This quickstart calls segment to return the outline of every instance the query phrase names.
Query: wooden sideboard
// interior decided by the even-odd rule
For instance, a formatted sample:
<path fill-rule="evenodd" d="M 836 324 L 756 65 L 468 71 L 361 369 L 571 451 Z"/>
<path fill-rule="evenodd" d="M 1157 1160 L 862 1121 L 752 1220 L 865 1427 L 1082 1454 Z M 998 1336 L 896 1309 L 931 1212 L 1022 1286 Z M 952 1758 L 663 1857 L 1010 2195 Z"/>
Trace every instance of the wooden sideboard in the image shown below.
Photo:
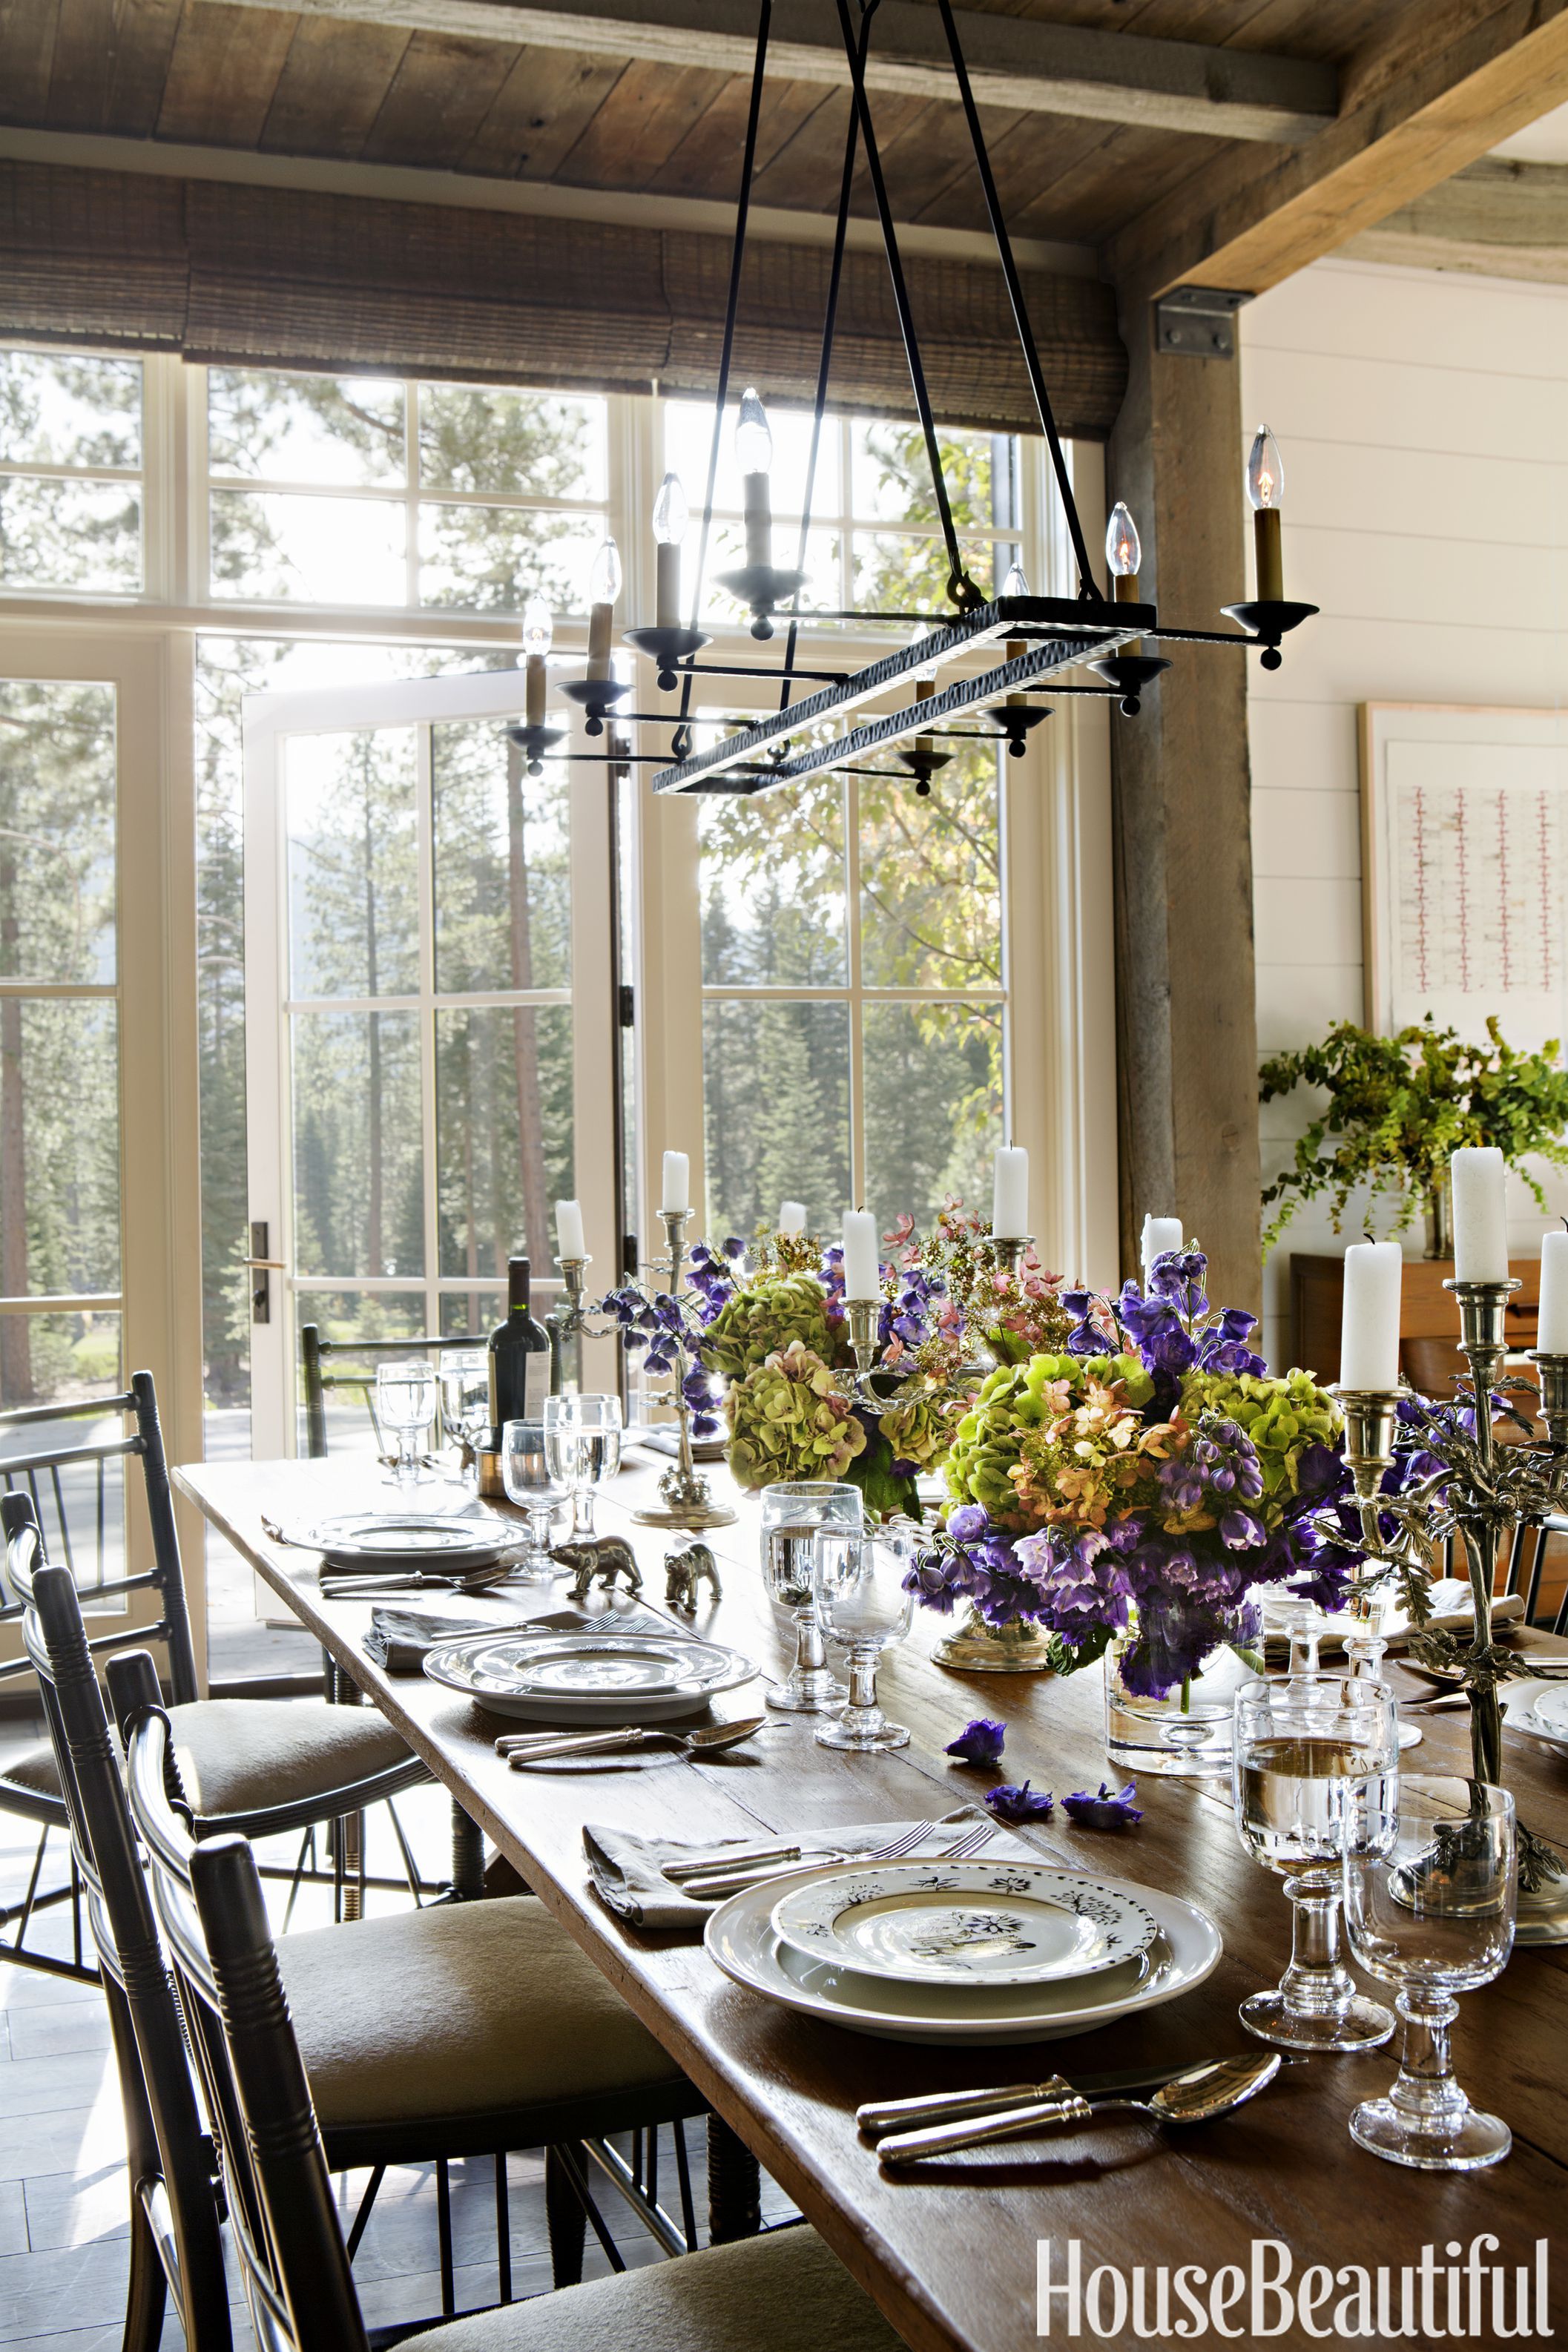
<path fill-rule="evenodd" d="M 1407 1257 L 1404 1270 L 1401 1324 L 1402 1368 L 1414 1387 L 1436 1394 L 1464 1364 L 1458 1352 L 1458 1316 L 1455 1300 L 1442 1285 L 1454 1275 L 1453 1262 Z M 1338 1379 L 1343 1278 L 1342 1256 L 1296 1254 L 1289 1259 L 1291 1363 L 1307 1368 L 1324 1382 Z M 1510 1349 L 1520 1352 L 1535 1345 L 1539 1288 L 1539 1260 L 1511 1261 L 1510 1272 L 1521 1284 L 1507 1307 Z"/>

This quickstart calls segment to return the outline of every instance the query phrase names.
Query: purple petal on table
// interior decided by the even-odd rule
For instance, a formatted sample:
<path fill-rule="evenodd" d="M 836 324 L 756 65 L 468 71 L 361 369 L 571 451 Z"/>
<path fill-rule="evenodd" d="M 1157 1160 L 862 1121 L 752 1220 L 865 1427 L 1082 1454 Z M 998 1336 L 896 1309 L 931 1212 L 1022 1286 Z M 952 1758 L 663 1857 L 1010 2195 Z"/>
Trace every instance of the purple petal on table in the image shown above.
<path fill-rule="evenodd" d="M 1100 1829 L 1119 1829 L 1131 1826 L 1142 1820 L 1142 1812 L 1131 1802 L 1136 1795 L 1135 1784 L 1129 1780 L 1119 1792 L 1112 1792 L 1103 1781 L 1096 1797 L 1085 1791 L 1074 1792 L 1063 1798 L 1063 1810 L 1077 1825 Z"/>
<path fill-rule="evenodd" d="M 1006 1726 L 1002 1722 L 985 1718 L 978 1718 L 971 1721 L 961 1734 L 946 1747 L 944 1753 L 968 1763 L 991 1767 L 999 1761 L 1004 1748 Z"/>
<path fill-rule="evenodd" d="M 988 1790 L 984 1799 L 986 1808 L 998 1819 L 1007 1822 L 1023 1822 L 1047 1817 L 1053 1809 L 1054 1800 L 1051 1792 L 1036 1792 L 1026 1780 L 1022 1785 L 1004 1784 Z"/>

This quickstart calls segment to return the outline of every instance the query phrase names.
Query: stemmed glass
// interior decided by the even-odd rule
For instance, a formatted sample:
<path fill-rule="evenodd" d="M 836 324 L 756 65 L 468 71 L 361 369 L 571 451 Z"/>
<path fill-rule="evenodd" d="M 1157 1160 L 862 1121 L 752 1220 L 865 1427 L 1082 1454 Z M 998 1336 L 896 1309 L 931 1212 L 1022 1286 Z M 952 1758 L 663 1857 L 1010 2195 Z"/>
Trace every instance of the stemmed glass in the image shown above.
<path fill-rule="evenodd" d="M 1238 2011 L 1247 2029 L 1269 2042 L 1304 2051 L 1352 2051 L 1375 2047 L 1389 2038 L 1395 2021 L 1387 2008 L 1358 1992 L 1340 1956 L 1340 1858 L 1363 1851 L 1391 1820 L 1398 1756 L 1397 1703 L 1387 1685 L 1355 1675 L 1300 1675 L 1281 1683 L 1250 1685 L 1237 1695 L 1234 1716 L 1233 1793 L 1236 1823 L 1244 1844 L 1263 1865 L 1283 1875 L 1293 1912 L 1292 1958 L 1278 1988 L 1249 1996 Z"/>
<path fill-rule="evenodd" d="M 376 1418 L 381 1427 L 391 1429 L 396 1435 L 398 1447 L 392 1483 L 405 1489 L 423 1482 L 426 1475 L 422 1461 L 425 1440 L 433 1424 L 437 1408 L 437 1375 L 433 1364 L 423 1359 L 399 1359 L 379 1365 L 376 1375 Z"/>
<path fill-rule="evenodd" d="M 571 1485 L 574 1497 L 573 1540 L 591 1539 L 594 1535 L 594 1500 L 595 1489 L 616 1475 L 621 1464 L 622 1408 L 618 1397 L 595 1393 L 546 1397 L 543 1407 L 543 1425 L 547 1454 L 552 1474 Z"/>
<path fill-rule="evenodd" d="M 569 1499 L 572 1490 L 570 1480 L 558 1475 L 552 1465 L 542 1422 L 510 1421 L 502 1425 L 500 1463 L 503 1486 L 509 1499 L 529 1514 L 530 1550 L 511 1574 L 517 1581 L 542 1582 L 557 1571 L 551 1547 L 551 1525 L 557 1507 Z"/>
<path fill-rule="evenodd" d="M 444 1431 L 474 1458 L 474 1482 L 477 1489 L 479 1442 L 489 1423 L 489 1410 L 487 1358 L 479 1349 L 445 1352 L 440 1359 L 440 1391 Z"/>
<path fill-rule="evenodd" d="M 779 1711 L 837 1713 L 848 1696 L 826 1663 L 813 1586 L 814 1544 L 817 1530 L 830 1527 L 858 1533 L 864 1520 L 862 1490 L 852 1484 L 820 1481 L 786 1481 L 765 1487 L 762 1499 L 762 1552 L 764 1580 L 773 1599 L 794 1612 L 796 1629 L 796 1656 L 787 1681 L 765 1693 L 765 1705 Z"/>
<path fill-rule="evenodd" d="M 1342 1859 L 1345 1918 L 1356 1960 L 1383 1981 L 1399 1987 L 1395 2003 L 1403 2026 L 1399 2075 L 1387 2096 L 1364 2102 L 1353 2111 L 1349 2126 L 1357 2144 L 1388 2161 L 1425 2169 L 1469 2170 L 1495 2163 L 1509 2154 L 1512 2133 L 1500 2118 L 1474 2109 L 1452 2073 L 1448 2030 L 1459 2011 L 1454 1994 L 1493 1979 L 1507 1964 L 1513 1943 L 1517 1905 L 1516 1826 L 1513 1800 L 1505 1790 L 1483 1782 L 1436 1775 L 1409 1775 L 1387 1794 L 1398 1815 L 1389 1835 Z"/>
<path fill-rule="evenodd" d="M 915 1534 L 885 1528 L 860 1531 L 831 1526 L 819 1528 L 814 1539 L 814 1587 L 820 1622 L 828 1638 L 847 1651 L 849 1667 L 849 1697 L 843 1714 L 816 1729 L 816 1740 L 826 1748 L 879 1752 L 903 1747 L 911 1738 L 908 1728 L 889 1721 L 877 1703 L 876 1680 L 882 1649 L 906 1636 L 912 1620 L 913 1594 L 906 1586 L 915 1558 Z"/>

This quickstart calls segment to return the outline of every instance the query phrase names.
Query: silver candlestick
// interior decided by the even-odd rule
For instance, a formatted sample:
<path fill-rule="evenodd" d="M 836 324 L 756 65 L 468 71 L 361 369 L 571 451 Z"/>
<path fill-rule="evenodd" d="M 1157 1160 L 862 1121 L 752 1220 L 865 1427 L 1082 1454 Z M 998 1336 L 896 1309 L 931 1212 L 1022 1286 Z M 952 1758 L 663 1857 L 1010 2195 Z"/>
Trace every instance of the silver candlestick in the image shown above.
<path fill-rule="evenodd" d="M 674 1342 L 675 1361 L 671 1402 L 677 1416 L 679 1452 L 677 1461 L 659 1478 L 662 1505 L 636 1512 L 637 1522 L 653 1526 L 700 1529 L 732 1523 L 737 1516 L 732 1508 L 712 1501 L 710 1483 L 696 1471 L 691 1446 L 692 1410 L 685 1393 L 685 1383 L 693 1360 L 683 1324 Z M 669 1297 L 679 1299 L 686 1258 L 685 1230 L 692 1213 L 689 1209 L 658 1213 L 666 1235 Z"/>
<path fill-rule="evenodd" d="M 582 1341 L 584 1337 L 596 1338 L 612 1334 L 616 1326 L 606 1322 L 595 1325 L 584 1305 L 585 1273 L 593 1259 L 587 1255 L 558 1257 L 556 1262 L 563 1281 L 566 1299 L 544 1316 L 544 1325 L 551 1340 L 553 1393 L 563 1393 L 565 1388 L 567 1347 L 572 1347 L 574 1377 L 580 1391 L 583 1383 Z"/>
<path fill-rule="evenodd" d="M 993 1234 L 990 1238 L 992 1248 L 998 1255 L 1010 1278 L 1016 1283 L 1024 1256 L 1032 1244 L 1034 1237 L 1027 1234 L 999 1236 Z"/>

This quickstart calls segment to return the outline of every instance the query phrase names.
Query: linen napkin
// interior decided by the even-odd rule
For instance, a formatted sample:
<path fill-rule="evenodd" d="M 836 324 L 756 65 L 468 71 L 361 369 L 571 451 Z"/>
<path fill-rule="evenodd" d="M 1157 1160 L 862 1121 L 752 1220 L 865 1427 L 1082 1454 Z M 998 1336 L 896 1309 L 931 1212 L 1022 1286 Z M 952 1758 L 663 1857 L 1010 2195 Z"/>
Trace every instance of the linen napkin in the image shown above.
<path fill-rule="evenodd" d="M 672 1639 L 682 1638 L 680 1630 L 637 1604 L 589 1615 L 570 1609 L 538 1616 L 524 1616 L 501 1604 L 513 1597 L 499 1591 L 486 1598 L 497 1604 L 495 1614 L 456 1615 L 435 1608 L 413 1606 L 374 1606 L 371 1625 L 362 1645 L 367 1656 L 395 1676 L 419 1674 L 426 1653 L 438 1643 L 468 1635 L 527 1630 L 537 1632 L 595 1630 L 663 1635 Z"/>
<path fill-rule="evenodd" d="M 1431 1588 L 1432 1612 L 1426 1630 L 1467 1633 L 1473 1627 L 1473 1601 L 1468 1582 L 1459 1579 L 1443 1579 Z M 1385 1610 L 1383 1631 L 1390 1655 L 1395 1656 L 1407 1648 L 1412 1624 L 1406 1612 L 1395 1602 Z M 1495 1598 L 1492 1606 L 1492 1624 L 1500 1628 L 1524 1618 L 1524 1596 L 1515 1594 Z M 1346 1617 L 1331 1620 L 1324 1627 L 1319 1653 L 1323 1657 L 1343 1651 L 1346 1633 L 1355 1622 Z M 1282 1654 L 1288 1645 L 1286 1636 L 1270 1631 L 1265 1643 L 1266 1654 L 1272 1658 L 1277 1647 Z"/>
<path fill-rule="evenodd" d="M 645 1838 L 606 1823 L 584 1823 L 583 1839 L 594 1887 L 608 1908 L 621 1918 L 642 1928 L 700 1930 L 719 1899 L 699 1900 L 663 1875 L 663 1864 L 710 1853 L 721 1866 L 725 1843 L 742 1849 L 762 1843 L 765 1833 L 718 1844 Z M 876 1852 L 910 1825 L 886 1821 L 801 1832 L 804 1845 L 853 1853 Z M 987 1818 L 979 1808 L 967 1804 L 942 1816 L 930 1842 L 940 1847 L 955 1842 L 964 1830 Z M 999 1832 L 975 1859 L 989 1861 L 996 1854 L 1028 1851 Z M 914 1858 L 925 1858 L 918 1847 Z"/>

